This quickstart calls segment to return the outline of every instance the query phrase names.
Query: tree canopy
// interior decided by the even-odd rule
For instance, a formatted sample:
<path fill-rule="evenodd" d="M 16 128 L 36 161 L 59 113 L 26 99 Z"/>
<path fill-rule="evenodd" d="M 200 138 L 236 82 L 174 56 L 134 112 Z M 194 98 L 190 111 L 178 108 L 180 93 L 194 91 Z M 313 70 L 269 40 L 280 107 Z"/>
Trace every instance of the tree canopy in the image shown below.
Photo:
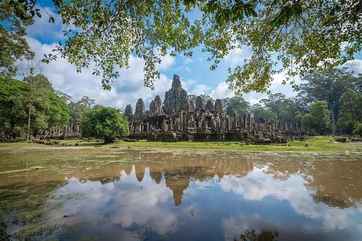
<path fill-rule="evenodd" d="M 352 58 L 362 47 L 362 2 L 358 0 L 335 1 L 327 0 L 295 1 L 281 0 L 217 1 L 202 0 L 164 1 L 151 0 L 143 1 L 123 0 L 119 1 L 83 0 L 66 1 L 62 0 L 53 0 L 54 5 L 62 19 L 63 23 L 74 27 L 65 32 L 65 37 L 56 50 L 71 63 L 75 64 L 79 70 L 85 67 L 94 67 L 94 74 L 103 76 L 103 86 L 109 89 L 112 79 L 117 78 L 119 68 L 127 67 L 131 55 L 144 59 L 145 85 L 150 87 L 159 77 L 158 66 L 163 55 L 170 54 L 181 54 L 190 56 L 197 46 L 209 53 L 210 68 L 215 69 L 222 59 L 234 49 L 248 45 L 253 52 L 245 64 L 231 69 L 227 80 L 236 92 L 252 90 L 264 91 L 272 81 L 272 74 L 278 71 L 284 71 L 290 76 L 298 74 L 302 76 L 316 70 L 325 70 L 341 64 Z M 1 69 L 13 70 L 14 59 L 29 53 L 24 37 L 24 27 L 32 23 L 34 17 L 42 17 L 35 0 L 19 1 L 4 0 L 0 5 L 0 28 L 2 41 L 5 45 L 1 55 Z M 55 55 L 47 55 L 47 61 L 53 59 Z M 51 15 L 49 21 L 55 21 Z"/>
<path fill-rule="evenodd" d="M 10 76 L 14 75 L 16 71 L 15 63 L 17 59 L 23 58 L 30 59 L 34 56 L 30 49 L 25 38 L 25 31 L 27 26 L 33 23 L 33 18 L 35 15 L 35 1 L 15 1 L 5 0 L 0 2 L 0 41 L 1 45 L 0 60 L 0 75 Z"/>
<path fill-rule="evenodd" d="M 241 96 L 234 96 L 236 97 L 227 98 L 226 101 L 226 110 L 227 114 L 231 115 L 236 114 L 244 113 L 248 111 L 249 107 L 249 103 Z"/>
<path fill-rule="evenodd" d="M 256 104 L 252 106 L 251 105 L 250 111 L 255 115 L 253 116 L 257 119 L 271 120 L 275 120 L 277 119 L 276 114 L 277 113 L 273 113 L 269 108 L 266 108 L 260 104 Z"/>
<path fill-rule="evenodd" d="M 338 117 L 337 126 L 343 133 L 351 134 L 353 133 L 355 129 L 359 129 L 362 122 L 362 92 L 360 92 L 350 89 L 349 89 L 341 96 L 340 101 L 340 109 L 341 109 Z"/>
<path fill-rule="evenodd" d="M 324 135 L 329 133 L 331 128 L 330 117 L 330 112 L 329 112 L 327 103 L 324 101 L 316 101 L 311 104 L 309 112 L 303 116 L 302 122 L 305 129 L 311 134 L 320 134 Z"/>
<path fill-rule="evenodd" d="M 275 116 L 275 119 L 277 119 L 281 121 L 294 121 L 297 115 L 298 109 L 298 107 L 294 100 L 288 98 L 284 95 L 280 93 L 277 93 L 273 94 L 269 94 L 268 98 L 261 100 L 261 104 L 262 102 L 266 108 L 267 107 Z"/>
<path fill-rule="evenodd" d="M 21 131 L 25 128 L 27 119 L 26 96 L 29 91 L 29 88 L 25 82 L 20 81 L 11 79 L 7 79 L 0 76 L 0 131 L 0 136 L 3 136 L 5 138 L 14 138 L 19 135 Z"/>
<path fill-rule="evenodd" d="M 70 118 L 70 111 L 65 100 L 55 92 L 47 78 L 41 75 L 36 75 L 27 77 L 23 81 L 19 80 L 9 79 L 5 77 L 0 77 L 0 137 L 8 139 L 23 135 L 27 132 L 27 134 L 36 136 L 41 131 L 53 128 L 62 128 L 66 126 Z"/>
<path fill-rule="evenodd" d="M 81 130 L 82 136 L 87 137 L 92 137 L 99 138 L 103 139 L 105 143 L 109 143 L 113 141 L 116 137 L 120 137 L 128 135 L 128 122 L 125 116 L 116 109 L 115 108 L 99 106 L 95 106 L 94 108 L 88 110 L 84 115 L 81 121 Z"/>
<path fill-rule="evenodd" d="M 337 129 L 341 132 L 351 134 L 356 123 L 362 119 L 358 105 L 361 105 L 360 99 L 362 95 L 362 76 L 350 72 L 344 69 L 333 69 L 326 72 L 316 72 L 306 75 L 303 79 L 303 83 L 300 85 L 298 94 L 300 99 L 305 103 L 311 103 L 317 101 L 324 101 L 326 102 L 331 113 L 331 123 L 333 131 Z"/>

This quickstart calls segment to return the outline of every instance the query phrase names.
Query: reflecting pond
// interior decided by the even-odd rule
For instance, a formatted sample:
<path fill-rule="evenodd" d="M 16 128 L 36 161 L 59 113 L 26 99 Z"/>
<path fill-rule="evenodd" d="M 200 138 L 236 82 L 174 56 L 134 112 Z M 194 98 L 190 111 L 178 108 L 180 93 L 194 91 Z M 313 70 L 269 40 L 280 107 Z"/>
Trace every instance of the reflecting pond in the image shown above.
<path fill-rule="evenodd" d="M 8 165 L 5 159 L 0 159 L 2 169 L 0 173 L 1 237 L 5 240 L 145 240 L 207 240 L 294 241 L 298 240 L 319 241 L 362 240 L 362 160 L 338 160 L 318 158 L 301 160 L 286 157 L 242 155 L 231 153 L 210 154 L 184 153 L 159 153 L 134 151 L 114 152 L 93 157 L 83 153 L 81 160 L 71 160 L 55 161 L 57 154 L 40 156 L 41 161 L 38 166 L 30 166 L 24 155 Z"/>

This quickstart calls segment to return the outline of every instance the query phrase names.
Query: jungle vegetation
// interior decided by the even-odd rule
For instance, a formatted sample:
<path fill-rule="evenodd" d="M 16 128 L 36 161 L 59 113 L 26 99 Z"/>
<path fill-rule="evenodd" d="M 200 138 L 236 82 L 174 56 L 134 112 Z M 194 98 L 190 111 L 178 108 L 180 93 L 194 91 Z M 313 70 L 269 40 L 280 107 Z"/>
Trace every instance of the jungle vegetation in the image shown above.
<path fill-rule="evenodd" d="M 113 108 L 109 107 L 95 106 L 95 107 L 85 112 L 83 117 L 81 121 L 81 130 L 82 136 L 87 137 L 93 137 L 103 139 L 105 143 L 109 143 L 113 142 L 116 137 L 120 137 L 128 135 L 128 123 L 126 117 L 117 110 Z"/>
<path fill-rule="evenodd" d="M 117 109 L 98 105 L 93 100 L 86 96 L 77 101 L 73 101 L 71 97 L 56 91 L 52 87 L 49 80 L 43 75 L 28 76 L 22 80 L 11 79 L 4 76 L 0 78 L 0 130 L 1 139 L 13 139 L 17 137 L 30 138 L 52 128 L 63 128 L 74 123 L 80 123 L 82 137 L 94 137 L 103 139 L 107 142 L 111 142 L 114 138 L 127 135 L 127 122 L 122 111 Z M 324 73 L 314 73 L 306 76 L 296 90 L 298 94 L 291 99 L 280 93 L 272 93 L 253 106 L 240 95 L 229 98 L 223 100 L 226 112 L 239 114 L 245 112 L 252 112 L 255 118 L 295 122 L 300 123 L 306 133 L 312 135 L 327 135 L 332 134 L 361 135 L 362 116 L 362 77 L 341 69 L 335 69 Z M 212 98 L 209 96 L 202 96 L 206 99 Z"/>
<path fill-rule="evenodd" d="M 81 131 L 84 137 L 94 137 L 103 139 L 107 142 L 111 141 L 115 137 L 119 137 L 126 134 L 128 129 L 127 122 L 120 111 L 114 108 L 95 105 L 93 100 L 85 96 L 78 101 L 72 101 L 71 97 L 63 93 L 58 92 L 53 89 L 49 80 L 44 75 L 36 75 L 27 77 L 22 80 L 13 79 L 0 76 L 0 140 L 14 140 L 18 137 L 23 138 L 30 139 L 39 135 L 50 129 L 62 129 L 72 124 L 76 125 L 82 122 Z"/>
<path fill-rule="evenodd" d="M 102 76 L 103 87 L 109 89 L 120 68 L 128 67 L 130 56 L 142 58 L 145 62 L 144 73 L 146 86 L 151 86 L 159 77 L 158 67 L 162 57 L 168 54 L 192 56 L 194 49 L 199 48 L 208 53 L 211 69 L 215 69 L 223 58 L 235 48 L 250 47 L 251 55 L 244 64 L 230 69 L 227 80 L 237 95 L 224 101 L 227 112 L 253 112 L 256 118 L 298 121 L 309 134 L 350 134 L 361 135 L 362 117 L 361 107 L 362 99 L 362 77 L 342 68 L 342 64 L 351 59 L 362 49 L 362 1 L 356 0 L 333 1 L 329 0 L 294 1 L 284 0 L 213 1 L 207 0 L 168 0 L 164 1 L 150 0 L 144 1 L 122 0 L 117 1 L 85 0 L 50 0 L 65 26 L 69 26 L 61 41 L 51 54 L 44 56 L 43 62 L 52 61 L 60 55 L 76 66 L 80 72 L 85 67 L 93 67 L 93 74 Z M 5 0 L 0 2 L 0 135 L 2 139 L 13 139 L 19 136 L 29 138 L 49 129 L 63 128 L 71 123 L 81 123 L 83 119 L 106 118 L 96 114 L 100 110 L 87 96 L 75 102 L 68 95 L 55 91 L 45 76 L 31 74 L 22 80 L 16 79 L 16 61 L 20 59 L 33 59 L 33 54 L 26 41 L 26 29 L 38 18 L 47 18 L 51 24 L 55 16 L 41 14 L 37 0 Z M 289 98 L 279 93 L 270 94 L 258 104 L 252 106 L 242 97 L 242 92 L 251 90 L 264 91 L 269 87 L 273 74 L 282 71 L 287 74 L 286 83 L 297 74 L 303 83 L 296 87 L 298 94 L 295 98 Z M 125 134 L 122 113 L 117 110 L 104 108 L 114 123 L 120 123 L 116 130 L 106 130 L 107 133 Z M 108 135 L 86 131 L 84 135 L 108 138 Z"/>

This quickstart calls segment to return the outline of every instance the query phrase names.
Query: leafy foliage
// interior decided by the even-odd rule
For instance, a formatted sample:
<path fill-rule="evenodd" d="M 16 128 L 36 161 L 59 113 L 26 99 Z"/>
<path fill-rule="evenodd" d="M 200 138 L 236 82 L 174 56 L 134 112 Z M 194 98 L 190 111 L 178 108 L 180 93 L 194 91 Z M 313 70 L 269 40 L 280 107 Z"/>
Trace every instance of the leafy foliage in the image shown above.
<path fill-rule="evenodd" d="M 324 101 L 328 104 L 328 108 L 332 113 L 331 117 L 332 131 L 341 133 L 352 134 L 354 124 L 361 118 L 359 112 L 358 104 L 360 105 L 359 97 L 362 92 L 362 76 L 343 69 L 334 69 L 326 72 L 316 72 L 308 75 L 303 79 L 303 83 L 299 88 L 299 93 L 298 95 L 301 101 L 305 103 L 311 103 L 317 101 Z"/>
<path fill-rule="evenodd" d="M 357 123 L 354 128 L 353 133 L 354 135 L 358 135 L 358 136 L 362 137 L 362 122 L 358 123 Z"/>
<path fill-rule="evenodd" d="M 49 128 L 54 127 L 64 127 L 67 125 L 70 118 L 70 111 L 68 106 L 64 99 L 53 92 L 52 91 L 49 95 L 49 100 L 48 117 L 49 115 L 48 122 L 48 126 Z"/>
<path fill-rule="evenodd" d="M 237 114 L 245 113 L 248 111 L 249 107 L 249 103 L 241 96 L 234 96 L 236 97 L 228 98 L 226 100 L 226 113 L 230 115 Z"/>
<path fill-rule="evenodd" d="M 72 100 L 69 104 L 69 106 L 71 114 L 71 120 L 75 126 L 81 122 L 82 115 L 90 109 L 94 104 L 94 100 L 86 96 L 84 96 L 77 102 L 72 102 Z"/>
<path fill-rule="evenodd" d="M 261 100 L 261 101 L 271 112 L 275 114 L 276 118 L 274 119 L 277 119 L 281 121 L 287 121 L 294 122 L 298 112 L 298 107 L 294 100 L 286 98 L 286 96 L 280 93 L 276 93 L 274 94 L 269 94 L 268 98 L 266 99 Z"/>
<path fill-rule="evenodd" d="M 361 49 L 361 36 L 360 32 L 362 21 L 361 7 L 362 3 L 356 0 L 344 1 L 315 0 L 311 1 L 275 1 L 257 1 L 257 17 L 246 20 L 244 25 L 236 31 L 237 39 L 244 41 L 252 47 L 252 56 L 245 66 L 240 66 L 231 71 L 229 80 L 237 90 L 249 89 L 264 90 L 270 82 L 271 75 L 274 71 L 283 70 L 290 76 L 298 74 L 302 76 L 311 72 L 329 69 L 344 62 L 354 57 L 352 56 Z M 280 64 L 281 68 L 277 68 Z"/>
<path fill-rule="evenodd" d="M 10 79 L 6 77 L 0 77 L 0 135 L 7 139 L 12 139 L 18 136 L 24 136 L 25 132 L 29 132 L 28 134 L 34 135 L 38 134 L 40 130 L 46 130 L 50 128 L 61 128 L 68 124 L 70 116 L 70 112 L 67 104 L 63 98 L 57 95 L 47 78 L 41 75 L 25 77 L 24 81 Z"/>
<path fill-rule="evenodd" d="M 26 125 L 27 117 L 27 110 L 26 105 L 27 101 L 26 96 L 29 91 L 28 85 L 24 82 L 3 77 L 0 77 L 0 135 L 9 139 L 21 135 Z"/>
<path fill-rule="evenodd" d="M 355 126 L 362 122 L 362 111 L 361 107 L 362 103 L 362 93 L 351 89 L 348 89 L 342 96 L 340 100 L 341 112 L 340 110 L 339 118 L 337 124 L 338 128 L 344 133 L 351 134 L 354 130 Z"/>
<path fill-rule="evenodd" d="M 328 104 L 328 108 L 332 111 L 333 115 L 332 116 L 333 124 L 337 123 L 339 117 L 341 98 L 346 91 L 353 89 L 358 89 L 358 86 L 362 84 L 362 76 L 357 76 L 345 70 L 341 69 L 334 69 L 327 72 L 318 72 L 307 75 L 303 80 L 305 82 L 300 87 L 300 91 L 299 95 L 303 98 L 306 98 L 306 102 L 311 102 L 319 100 L 322 101 L 326 101 Z"/>
<path fill-rule="evenodd" d="M 299 1 L 275 0 L 223 1 L 194 0 L 174 1 L 170 0 L 162 1 L 153 0 L 141 1 L 132 1 L 128 0 L 114 1 L 72 0 L 74 1 L 52 0 L 64 23 L 75 27 L 65 33 L 65 39 L 56 49 L 80 70 L 85 67 L 94 67 L 94 74 L 103 76 L 103 87 L 110 88 L 111 80 L 117 77 L 119 68 L 127 67 L 131 56 L 141 57 L 145 62 L 145 85 L 150 87 L 159 76 L 158 66 L 162 56 L 180 54 L 190 56 L 195 47 L 200 47 L 209 53 L 210 68 L 215 69 L 222 59 L 234 49 L 245 45 L 251 47 L 252 54 L 245 64 L 231 69 L 228 81 L 236 92 L 252 90 L 263 91 L 269 86 L 273 72 L 284 70 L 289 76 L 307 74 L 312 71 L 329 69 L 350 59 L 362 48 L 360 30 L 362 26 L 362 3 L 358 0 L 335 1 L 325 0 Z M 36 6 L 36 0 L 24 1 L 6 1 L 0 5 L 2 20 L 9 22 L 8 26 L 17 26 L 21 29 L 30 24 L 35 16 L 42 17 Z M 7 42 L 16 41 L 18 35 L 23 41 L 22 34 L 10 36 L 13 32 L 2 25 L 3 35 Z M 11 64 L 14 57 L 23 56 L 27 48 L 24 43 L 17 54 L 8 54 L 2 59 L 8 59 L 7 65 Z M 54 59 L 55 54 L 47 55 L 47 61 Z"/>
<path fill-rule="evenodd" d="M 33 23 L 33 18 L 36 14 L 40 15 L 39 10 L 35 11 L 35 1 L 18 1 L 4 0 L 0 2 L 0 41 L 1 45 L 0 58 L 0 75 L 13 76 L 16 72 L 15 61 L 20 58 L 32 59 L 33 55 L 25 39 L 25 27 Z"/>
<path fill-rule="evenodd" d="M 45 76 L 41 75 L 37 75 L 33 76 L 29 76 L 23 80 L 28 83 L 29 87 L 29 91 L 27 101 L 27 109 L 28 107 L 31 128 L 33 133 L 31 134 L 35 135 L 41 130 L 48 129 L 54 127 L 64 127 L 68 123 L 70 116 L 70 112 L 65 100 L 60 97 L 56 94 L 49 81 Z"/>
<path fill-rule="evenodd" d="M 266 108 L 260 104 L 256 104 L 251 107 L 251 112 L 255 115 L 253 116 L 257 119 L 272 120 L 276 120 L 277 118 L 276 114 L 271 111 L 270 109 Z"/>
<path fill-rule="evenodd" d="M 235 90 L 265 90 L 271 80 L 271 76 L 279 62 L 290 75 L 308 73 L 312 69 L 323 69 L 340 64 L 349 59 L 361 48 L 361 37 L 360 30 L 362 26 L 360 7 L 360 1 L 329 1 L 325 0 L 307 1 L 202 1 L 162 1 L 162 5 L 157 1 L 123 1 L 111 2 L 79 0 L 59 2 L 58 6 L 65 22 L 75 24 L 80 30 L 72 33 L 65 45 L 60 48 L 61 52 L 80 68 L 94 62 L 102 69 L 105 84 L 115 73 L 114 64 L 123 67 L 127 65 L 130 54 L 143 58 L 145 62 L 145 84 L 150 85 L 159 75 L 156 67 L 160 60 L 160 56 L 168 52 L 172 54 L 181 53 L 188 55 L 193 48 L 201 45 L 210 53 L 211 69 L 215 69 L 218 64 L 233 48 L 248 44 L 252 49 L 252 56 L 244 66 L 239 66 L 230 71 L 229 81 Z M 188 14 L 196 9 L 200 11 L 200 17 L 191 22 Z"/>
<path fill-rule="evenodd" d="M 100 138 L 104 139 L 104 142 L 107 143 L 112 142 L 116 137 L 120 137 L 128 134 L 128 123 L 126 118 L 116 109 L 109 107 L 96 106 L 88 111 L 83 115 L 81 122 L 81 130 L 82 136 L 87 137 L 91 137 Z"/>
<path fill-rule="evenodd" d="M 330 112 L 329 112 L 327 103 L 324 101 L 316 101 L 311 104 L 309 112 L 303 116 L 302 122 L 304 127 L 309 133 L 314 134 L 327 134 L 329 133 L 331 129 L 330 116 Z"/>

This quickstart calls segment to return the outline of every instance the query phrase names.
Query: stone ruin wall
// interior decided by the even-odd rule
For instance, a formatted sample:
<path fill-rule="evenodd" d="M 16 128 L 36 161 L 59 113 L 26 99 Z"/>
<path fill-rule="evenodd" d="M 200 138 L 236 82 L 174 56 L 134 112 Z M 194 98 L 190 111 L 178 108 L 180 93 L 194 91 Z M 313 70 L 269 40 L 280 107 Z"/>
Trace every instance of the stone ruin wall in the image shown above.
<path fill-rule="evenodd" d="M 160 97 L 156 96 L 150 103 L 149 110 L 145 111 L 145 105 L 142 98 L 138 99 L 133 113 L 131 105 L 128 105 L 125 110 L 125 114 L 129 121 L 129 138 L 134 139 L 142 139 L 158 141 L 177 141 L 182 140 L 213 141 L 242 141 L 248 143 L 257 143 L 261 144 L 274 143 L 285 143 L 290 138 L 301 136 L 301 128 L 295 123 L 291 123 L 259 119 L 257 121 L 251 113 L 247 113 L 230 115 L 226 114 L 223 105 L 223 100 L 218 99 L 214 102 L 209 99 L 205 104 L 203 99 L 199 96 L 194 101 L 181 86 L 180 76 L 174 75 L 171 89 L 165 93 L 165 98 L 163 104 Z"/>

